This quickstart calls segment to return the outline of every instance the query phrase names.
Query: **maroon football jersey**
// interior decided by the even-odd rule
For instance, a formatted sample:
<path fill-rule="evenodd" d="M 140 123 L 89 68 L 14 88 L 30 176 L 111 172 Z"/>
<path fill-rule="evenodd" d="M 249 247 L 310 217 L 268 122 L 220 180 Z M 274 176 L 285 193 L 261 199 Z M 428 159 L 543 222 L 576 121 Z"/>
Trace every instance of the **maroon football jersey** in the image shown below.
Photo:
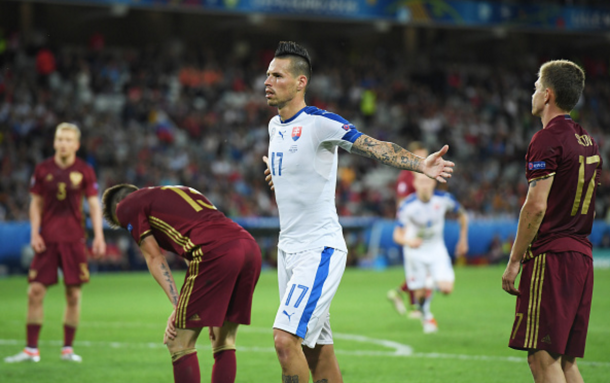
<path fill-rule="evenodd" d="M 161 248 L 175 253 L 187 259 L 192 259 L 193 255 L 202 255 L 220 245 L 236 239 L 253 239 L 251 235 L 235 222 L 228 218 L 213 205 L 205 196 L 195 189 L 183 186 L 165 186 L 161 187 L 149 187 L 135 191 L 118 204 L 116 214 L 120 226 L 128 230 L 135 241 L 139 244 L 144 237 L 149 234 L 153 235 Z"/>
<path fill-rule="evenodd" d="M 597 144 L 587 132 L 566 114 L 552 119 L 545 128 L 534 135 L 528 149 L 526 157 L 526 176 L 529 182 L 554 175 L 554 180 L 547 201 L 547 208 L 543 221 L 527 255 L 529 258 L 548 251 L 557 252 L 575 251 L 592 256 L 592 246 L 588 238 L 591 232 L 594 217 L 596 189 L 600 181 L 602 161 Z"/>
<path fill-rule="evenodd" d="M 91 166 L 79 158 L 70 166 L 64 169 L 55 164 L 54 158 L 50 158 L 37 165 L 32 178 L 30 192 L 42 197 L 44 202 L 43 207 L 41 226 L 41 235 L 45 242 L 72 242 L 84 240 L 85 236 L 83 206 L 83 197 L 98 196 L 98 187 L 94 171 Z"/>

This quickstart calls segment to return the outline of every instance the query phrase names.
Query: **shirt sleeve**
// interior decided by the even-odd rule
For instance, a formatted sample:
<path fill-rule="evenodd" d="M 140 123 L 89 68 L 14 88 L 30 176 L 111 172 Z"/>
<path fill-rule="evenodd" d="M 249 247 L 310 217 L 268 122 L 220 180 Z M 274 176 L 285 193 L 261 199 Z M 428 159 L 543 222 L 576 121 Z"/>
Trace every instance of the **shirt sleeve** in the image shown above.
<path fill-rule="evenodd" d="M 341 147 L 349 152 L 353 144 L 362 134 L 362 133 L 358 131 L 354 125 L 350 123 L 342 117 L 336 114 L 324 111 L 320 115 L 317 132 L 318 137 L 321 142 L 328 142 Z"/>
<path fill-rule="evenodd" d="M 452 212 L 455 213 L 459 210 L 461 205 L 460 204 L 452 194 L 448 193 L 447 193 L 445 197 L 447 206 L 447 210 Z"/>
<path fill-rule="evenodd" d="M 406 210 L 407 210 L 405 205 L 403 202 L 399 208 L 396 215 L 396 219 L 395 226 L 401 227 L 402 228 L 406 227 L 406 226 L 408 222 L 408 218 Z"/>
<path fill-rule="evenodd" d="M 87 197 L 96 196 L 98 195 L 98 185 L 94 170 L 91 166 L 87 166 L 85 170 L 85 176 L 84 178 L 85 184 L 83 185 L 85 194 Z"/>
<path fill-rule="evenodd" d="M 535 134 L 530 143 L 526 156 L 526 177 L 528 182 L 554 175 L 557 170 L 557 161 L 561 154 L 561 147 L 555 144 L 555 140 L 553 136 L 545 130 L 541 130 Z"/>
<path fill-rule="evenodd" d="M 31 178 L 30 193 L 31 193 L 38 195 L 42 195 L 43 193 L 43 189 L 42 191 L 43 185 L 43 179 L 41 165 L 40 167 L 39 165 L 35 167 L 34 173 Z"/>
<path fill-rule="evenodd" d="M 144 236 L 146 236 L 151 230 L 147 214 L 146 208 L 139 203 L 137 199 L 131 198 L 121 201 L 118 205 L 116 214 L 121 227 L 127 229 L 132 237 L 136 242 L 139 245 Z"/>

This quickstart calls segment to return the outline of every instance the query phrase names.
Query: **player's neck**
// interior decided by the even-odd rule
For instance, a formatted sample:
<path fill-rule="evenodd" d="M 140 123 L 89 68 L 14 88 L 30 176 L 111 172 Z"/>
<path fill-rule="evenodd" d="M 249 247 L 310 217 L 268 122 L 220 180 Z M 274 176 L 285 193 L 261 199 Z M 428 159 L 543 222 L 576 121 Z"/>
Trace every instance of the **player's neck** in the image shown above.
<path fill-rule="evenodd" d="M 282 121 L 287 121 L 295 115 L 302 109 L 307 106 L 304 99 L 297 100 L 293 98 L 292 102 L 285 104 L 282 108 L 278 108 L 278 112 Z"/>
<path fill-rule="evenodd" d="M 541 120 L 543 127 L 544 130 L 550 121 L 559 116 L 569 114 L 569 112 L 564 111 L 553 105 L 547 105 L 543 111 L 541 116 Z"/>
<path fill-rule="evenodd" d="M 74 164 L 76 159 L 76 155 L 66 156 L 68 157 L 62 157 L 57 154 L 54 157 L 54 162 L 61 168 L 67 168 L 73 165 Z"/>

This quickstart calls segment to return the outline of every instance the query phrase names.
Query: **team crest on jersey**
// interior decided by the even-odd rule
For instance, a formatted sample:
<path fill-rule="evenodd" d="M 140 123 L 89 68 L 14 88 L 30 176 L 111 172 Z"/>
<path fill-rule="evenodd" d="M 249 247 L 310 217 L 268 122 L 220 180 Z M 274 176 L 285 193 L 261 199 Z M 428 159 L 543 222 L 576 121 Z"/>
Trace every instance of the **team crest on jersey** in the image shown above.
<path fill-rule="evenodd" d="M 300 126 L 296 127 L 293 127 L 292 132 L 292 138 L 295 142 L 296 141 L 301 137 L 302 130 L 302 127 Z"/>
<path fill-rule="evenodd" d="M 45 181 L 49 182 L 53 180 L 53 175 L 51 174 L 47 174 L 46 178 L 45 176 Z"/>
<path fill-rule="evenodd" d="M 536 162 L 529 162 L 528 165 L 528 169 L 531 170 L 536 170 L 545 169 L 546 167 L 546 163 L 543 161 L 540 161 Z"/>
<path fill-rule="evenodd" d="M 272 128 L 270 135 L 270 136 L 272 139 L 275 135 L 277 130 L 275 129 L 277 128 Z"/>
<path fill-rule="evenodd" d="M 69 177 L 72 183 L 75 187 L 79 185 L 81 182 L 83 178 L 83 177 L 82 173 L 74 171 L 75 172 L 70 172 L 70 173 Z"/>

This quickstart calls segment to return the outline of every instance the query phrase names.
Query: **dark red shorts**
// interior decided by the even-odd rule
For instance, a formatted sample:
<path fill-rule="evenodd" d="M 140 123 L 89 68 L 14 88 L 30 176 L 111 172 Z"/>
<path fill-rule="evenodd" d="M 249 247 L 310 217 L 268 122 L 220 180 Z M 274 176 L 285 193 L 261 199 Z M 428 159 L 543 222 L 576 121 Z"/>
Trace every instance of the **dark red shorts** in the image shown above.
<path fill-rule="evenodd" d="M 64 285 L 78 285 L 89 282 L 89 273 L 85 245 L 83 242 L 68 242 L 64 243 L 46 243 L 46 251 L 36 254 L 31 264 L 28 276 L 28 282 L 38 282 L 47 286 L 56 284 L 58 280 L 58 268 L 61 268 L 64 278 Z"/>
<path fill-rule="evenodd" d="M 508 347 L 521 350 L 535 349 L 575 357 L 583 357 L 589 320 L 593 288 L 593 266 L 591 258 L 579 252 L 564 252 L 560 253 L 546 253 L 524 263 L 519 288 L 520 294 L 517 299 L 515 320 Z"/>
<path fill-rule="evenodd" d="M 225 321 L 241 324 L 250 324 L 252 300 L 253 293 L 260 274 L 262 261 L 260 250 L 255 240 L 251 239 L 238 239 L 222 245 L 191 261 L 180 295 L 176 313 L 175 326 L 179 328 L 221 327 Z"/>

